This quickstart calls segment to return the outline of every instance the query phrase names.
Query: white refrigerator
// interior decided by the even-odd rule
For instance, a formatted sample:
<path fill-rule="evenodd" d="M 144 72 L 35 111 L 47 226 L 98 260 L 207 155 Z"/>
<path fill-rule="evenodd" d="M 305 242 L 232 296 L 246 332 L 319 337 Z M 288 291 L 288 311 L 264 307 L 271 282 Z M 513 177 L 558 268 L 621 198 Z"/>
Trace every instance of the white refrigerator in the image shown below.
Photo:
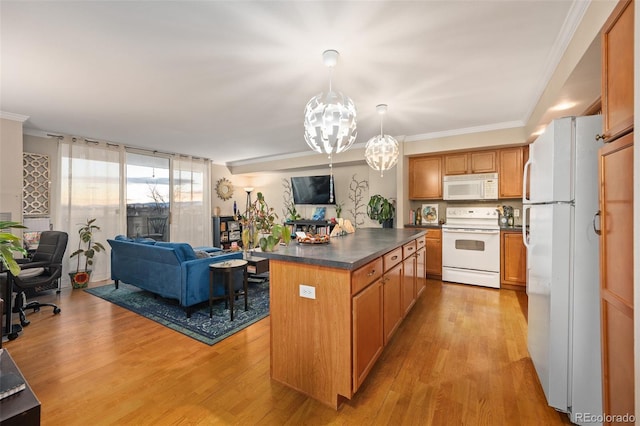
<path fill-rule="evenodd" d="M 598 209 L 598 150 L 603 144 L 594 138 L 602 129 L 601 116 L 563 118 L 553 121 L 530 147 L 530 156 L 524 168 L 523 213 L 523 236 L 527 250 L 528 338 L 528 349 L 549 405 L 560 411 L 569 413 L 573 423 L 584 424 L 583 418 L 594 415 L 602 415 L 602 392 L 599 285 L 599 239 L 596 233 L 594 216 Z M 530 189 L 529 197 L 525 194 L 528 182 Z"/>

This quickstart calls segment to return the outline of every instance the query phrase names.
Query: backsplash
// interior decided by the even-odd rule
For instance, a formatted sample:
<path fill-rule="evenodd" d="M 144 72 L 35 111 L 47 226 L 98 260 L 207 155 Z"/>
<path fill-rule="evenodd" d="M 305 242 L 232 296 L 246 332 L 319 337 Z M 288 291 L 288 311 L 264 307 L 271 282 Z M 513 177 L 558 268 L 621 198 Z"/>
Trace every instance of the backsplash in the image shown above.
<path fill-rule="evenodd" d="M 499 199 L 501 200 L 487 201 L 445 201 L 441 200 L 427 201 L 422 201 L 410 200 L 410 210 L 415 211 L 422 208 L 423 205 L 437 206 L 438 218 L 438 222 L 446 221 L 446 207 L 452 207 L 466 206 L 475 207 L 486 207 L 509 206 L 513 207 L 515 214 L 515 210 L 519 210 L 519 216 L 514 218 L 514 226 L 522 226 L 522 199 Z M 403 220 L 405 224 L 410 224 L 410 214 L 407 214 Z"/>

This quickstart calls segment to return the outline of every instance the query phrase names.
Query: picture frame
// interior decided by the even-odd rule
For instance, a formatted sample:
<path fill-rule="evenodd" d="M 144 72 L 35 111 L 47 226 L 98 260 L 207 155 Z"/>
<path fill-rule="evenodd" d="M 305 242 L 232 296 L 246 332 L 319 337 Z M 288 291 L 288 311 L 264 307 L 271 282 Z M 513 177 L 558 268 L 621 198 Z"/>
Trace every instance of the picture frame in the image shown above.
<path fill-rule="evenodd" d="M 227 227 L 229 231 L 236 231 L 240 229 L 239 222 L 235 221 L 231 221 L 227 222 Z"/>
<path fill-rule="evenodd" d="M 421 213 L 422 217 L 421 224 L 438 224 L 438 204 L 422 204 Z"/>
<path fill-rule="evenodd" d="M 235 231 L 230 231 L 229 234 L 229 241 L 237 241 L 241 239 L 241 234 L 239 230 Z"/>

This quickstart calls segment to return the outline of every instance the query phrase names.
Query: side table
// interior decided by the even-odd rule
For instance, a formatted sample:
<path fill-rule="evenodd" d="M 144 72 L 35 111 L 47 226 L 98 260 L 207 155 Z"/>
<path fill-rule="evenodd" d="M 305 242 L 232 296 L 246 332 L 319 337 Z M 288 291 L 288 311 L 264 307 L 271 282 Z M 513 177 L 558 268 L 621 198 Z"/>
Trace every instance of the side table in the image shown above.
<path fill-rule="evenodd" d="M 41 405 L 28 383 L 25 381 L 26 385 L 25 389 L 0 400 L 0 424 L 4 426 L 34 426 L 40 424 L 41 410 Z M 3 372 L 11 372 L 18 375 L 24 379 L 24 377 L 11 357 L 5 348 L 0 355 L 0 370 Z"/>
<path fill-rule="evenodd" d="M 234 321 L 234 300 L 236 295 L 244 294 L 245 310 L 246 312 L 248 309 L 248 292 L 247 261 L 239 259 L 232 259 L 208 265 L 209 266 L 210 272 L 209 295 L 209 303 L 210 319 L 212 316 L 212 311 L 213 301 L 218 298 L 213 296 L 213 290 L 214 272 L 217 270 L 224 274 L 224 284 L 226 289 L 225 300 L 225 306 L 229 305 L 230 313 L 230 320 Z M 234 289 L 233 277 L 233 273 L 241 268 L 243 271 L 243 293 L 236 293 Z"/>

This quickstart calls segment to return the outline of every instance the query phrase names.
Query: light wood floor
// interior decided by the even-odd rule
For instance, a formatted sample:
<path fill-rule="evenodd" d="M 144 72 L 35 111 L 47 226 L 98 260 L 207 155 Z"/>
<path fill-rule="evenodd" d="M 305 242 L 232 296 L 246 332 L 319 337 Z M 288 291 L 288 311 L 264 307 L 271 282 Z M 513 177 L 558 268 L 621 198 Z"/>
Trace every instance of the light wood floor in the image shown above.
<path fill-rule="evenodd" d="M 65 289 L 61 294 L 40 296 L 39 300 L 56 299 L 63 312 L 53 317 L 50 307 L 27 315 L 32 322 L 16 340 L 4 343 L 42 403 L 42 425 L 176 424 L 345 425 L 403 425 L 551 425 L 568 423 L 566 416 L 548 408 L 526 348 L 526 296 L 522 293 L 429 281 L 428 288 L 403 323 L 365 382 L 354 398 L 335 411 L 271 380 L 269 376 L 269 317 L 211 347 L 80 290 Z"/>

